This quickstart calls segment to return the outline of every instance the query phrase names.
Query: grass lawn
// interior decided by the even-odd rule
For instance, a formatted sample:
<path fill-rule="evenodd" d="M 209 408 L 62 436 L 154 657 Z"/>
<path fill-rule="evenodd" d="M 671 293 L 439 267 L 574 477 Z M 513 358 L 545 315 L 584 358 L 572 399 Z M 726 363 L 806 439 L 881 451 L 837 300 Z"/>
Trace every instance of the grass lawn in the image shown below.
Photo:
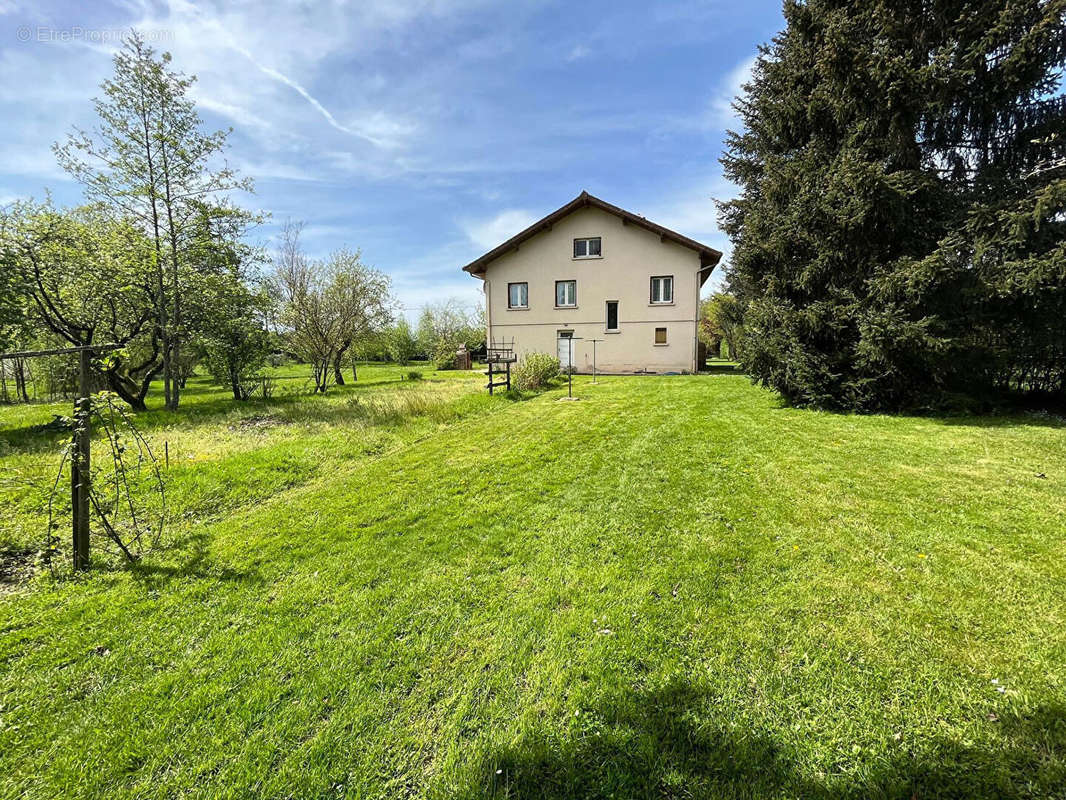
<path fill-rule="evenodd" d="M 108 562 L 83 577 L 42 578 L 0 593 L 0 797 L 827 797 L 1066 797 L 1066 426 L 1049 418 L 930 418 L 836 415 L 788 408 L 740 375 L 575 378 L 576 402 L 558 402 L 566 388 L 523 400 L 486 396 L 480 374 L 426 372 L 428 381 L 400 382 L 398 368 L 377 367 L 324 398 L 287 393 L 271 402 L 236 405 L 202 381 L 190 386 L 185 410 L 142 413 L 138 420 L 154 442 L 170 442 L 171 546 L 132 569 Z M 67 406 L 0 409 L 0 542 L 9 549 L 39 539 L 44 488 L 34 488 L 58 439 L 28 430 Z"/>

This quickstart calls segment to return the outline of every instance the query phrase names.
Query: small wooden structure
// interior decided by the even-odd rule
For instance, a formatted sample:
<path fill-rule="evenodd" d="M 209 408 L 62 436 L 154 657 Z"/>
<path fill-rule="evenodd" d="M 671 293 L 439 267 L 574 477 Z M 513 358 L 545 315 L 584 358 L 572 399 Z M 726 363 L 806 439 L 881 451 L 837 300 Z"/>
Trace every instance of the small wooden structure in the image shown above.
<path fill-rule="evenodd" d="M 458 370 L 470 370 L 472 367 L 472 358 L 470 353 L 465 344 L 456 350 L 454 366 Z"/>
<path fill-rule="evenodd" d="M 491 396 L 495 387 L 505 387 L 509 391 L 511 387 L 511 364 L 518 360 L 514 350 L 514 339 L 512 338 L 510 343 L 504 342 L 499 343 L 493 342 L 486 346 L 486 360 L 488 367 L 488 382 L 487 387 Z M 494 381 L 494 377 L 505 375 L 505 381 Z"/>
<path fill-rule="evenodd" d="M 0 359 L 20 359 L 42 356 L 79 354 L 79 369 L 78 390 L 74 405 L 74 417 L 73 434 L 74 446 L 71 462 L 72 533 L 73 537 L 73 565 L 76 570 L 89 569 L 90 510 L 91 406 L 89 383 L 91 357 L 95 354 L 119 349 L 124 345 L 114 344 L 101 344 L 70 347 L 45 350 L 0 353 Z"/>

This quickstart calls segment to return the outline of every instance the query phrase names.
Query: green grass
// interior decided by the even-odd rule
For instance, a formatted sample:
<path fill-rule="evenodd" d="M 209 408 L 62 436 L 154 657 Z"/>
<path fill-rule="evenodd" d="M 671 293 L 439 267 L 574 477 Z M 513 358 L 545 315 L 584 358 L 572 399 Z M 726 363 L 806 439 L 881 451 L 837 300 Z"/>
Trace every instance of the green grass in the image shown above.
<path fill-rule="evenodd" d="M 426 374 L 432 381 L 399 383 L 399 369 L 382 368 L 324 398 L 295 396 L 239 407 L 202 383 L 192 388 L 187 410 L 140 415 L 151 438 L 172 443 L 173 545 L 134 569 L 109 564 L 81 578 L 47 578 L 0 597 L 0 795 L 14 797 L 899 797 L 1066 797 L 1066 426 L 1051 418 L 929 418 L 835 415 L 787 408 L 740 376 L 575 378 L 576 402 L 557 402 L 564 389 L 524 400 L 486 396 L 476 373 Z M 50 418 L 48 408 L 0 410 L 3 470 L 47 452 L 52 443 L 25 427 Z M 6 540 L 26 543 L 40 518 L 37 494 L 13 485 L 4 497 Z"/>

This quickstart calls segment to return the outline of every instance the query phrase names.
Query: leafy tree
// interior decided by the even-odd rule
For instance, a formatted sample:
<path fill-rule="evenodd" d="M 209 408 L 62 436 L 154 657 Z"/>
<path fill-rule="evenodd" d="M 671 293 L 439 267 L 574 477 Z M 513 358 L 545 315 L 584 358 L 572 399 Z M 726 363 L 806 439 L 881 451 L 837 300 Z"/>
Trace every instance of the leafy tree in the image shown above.
<path fill-rule="evenodd" d="M 217 382 L 230 388 L 236 401 L 249 399 L 249 385 L 264 365 L 273 343 L 266 322 L 272 317 L 274 301 L 270 293 L 261 285 L 253 268 L 261 256 L 259 250 L 242 244 L 225 223 L 228 217 L 217 210 L 204 210 L 194 245 L 189 251 L 189 261 L 192 266 L 188 287 L 197 302 L 189 304 L 200 311 L 200 316 L 192 320 L 195 324 L 197 348 L 208 371 Z M 232 223 L 239 226 L 243 223 L 239 214 Z"/>
<path fill-rule="evenodd" d="M 324 267 L 327 283 L 325 289 L 337 316 L 338 338 L 332 360 L 334 380 L 339 386 L 344 384 L 342 365 L 346 355 L 359 352 L 378 343 L 381 335 L 392 320 L 393 304 L 391 297 L 391 282 L 388 276 L 363 264 L 360 252 L 341 249 L 331 254 Z M 353 380 L 357 379 L 354 357 L 352 363 Z"/>
<path fill-rule="evenodd" d="M 454 365 L 456 351 L 464 346 L 472 352 L 485 345 L 485 329 L 483 312 L 480 308 L 472 311 L 460 301 L 455 298 L 427 305 L 420 316 L 417 334 L 421 349 L 430 355 L 439 370 L 450 368 Z"/>
<path fill-rule="evenodd" d="M 737 298 L 731 294 L 719 292 L 702 301 L 700 307 L 699 333 L 701 338 L 712 350 L 719 351 L 722 342 L 726 342 L 730 358 L 737 359 L 739 350 L 739 342 L 743 332 L 743 310 Z"/>
<path fill-rule="evenodd" d="M 257 292 L 237 281 L 216 281 L 217 298 L 214 307 L 219 313 L 200 335 L 198 341 L 203 353 L 203 361 L 213 378 L 219 383 L 230 388 L 236 401 L 248 399 L 248 383 L 264 366 L 270 347 L 270 337 L 264 326 L 264 318 L 271 301 L 263 291 Z"/>
<path fill-rule="evenodd" d="M 393 304 L 390 295 L 390 282 L 387 276 L 363 264 L 359 253 L 342 249 L 334 252 L 326 262 L 311 261 L 304 256 L 299 241 L 301 225 L 289 224 L 284 228 L 271 282 L 273 294 L 282 302 L 281 324 L 286 330 L 290 346 L 297 355 L 310 363 L 316 392 L 325 392 L 330 384 L 344 382 L 341 367 L 346 354 L 386 328 L 391 321 Z M 357 377 L 353 360 L 353 380 Z"/>
<path fill-rule="evenodd" d="M 984 396 L 1020 391 L 1064 392 L 1066 339 L 1062 141 L 1048 138 L 1066 126 L 1066 105 L 1059 86 L 1066 50 L 1063 0 L 1013 0 L 849 3 L 827 0 L 787 1 L 784 10 L 787 27 L 763 49 L 737 108 L 745 130 L 731 135 L 722 161 L 727 176 L 743 188 L 738 199 L 720 205 L 720 222 L 735 243 L 728 285 L 744 305 L 743 363 L 754 378 L 781 391 L 794 402 L 840 408 L 887 409 L 940 404 L 953 395 Z"/>
<path fill-rule="evenodd" d="M 161 343 L 156 318 L 155 272 L 151 241 L 135 225 L 100 214 L 95 206 L 67 212 L 56 210 L 49 204 L 18 203 L 10 210 L 1 226 L 0 259 L 17 277 L 31 312 L 48 331 L 74 346 L 114 342 L 126 347 L 107 356 L 101 368 L 110 388 L 136 409 L 145 409 L 144 396 L 160 368 Z"/>
<path fill-rule="evenodd" d="M 20 268 L 14 254 L 5 252 L 6 257 L 0 257 L 0 351 L 11 349 L 18 344 L 28 317 L 26 299 L 28 295 L 28 287 L 25 282 L 25 274 Z M 16 223 L 16 217 L 6 208 L 0 211 L 0 243 L 10 244 L 11 229 Z"/>
<path fill-rule="evenodd" d="M 166 406 L 176 409 L 180 399 L 180 386 L 174 379 L 172 362 L 180 359 L 182 342 L 189 336 L 183 303 L 187 252 L 205 208 L 224 208 L 216 199 L 232 189 L 252 190 L 250 182 L 239 178 L 229 166 L 216 166 L 229 131 L 204 132 L 189 91 L 195 80 L 171 69 L 169 52 L 158 56 L 135 31 L 114 58 L 114 76 L 102 83 L 103 96 L 93 102 L 100 123 L 94 131 L 75 129 L 64 144 L 54 148 L 61 166 L 84 185 L 89 199 L 104 206 L 117 218 L 136 220 L 152 241 L 157 337 L 162 343 L 158 356 L 162 367 Z"/>
<path fill-rule="evenodd" d="M 419 342 L 406 318 L 401 316 L 392 327 L 388 329 L 386 336 L 388 354 L 398 365 L 407 366 L 420 352 Z"/>

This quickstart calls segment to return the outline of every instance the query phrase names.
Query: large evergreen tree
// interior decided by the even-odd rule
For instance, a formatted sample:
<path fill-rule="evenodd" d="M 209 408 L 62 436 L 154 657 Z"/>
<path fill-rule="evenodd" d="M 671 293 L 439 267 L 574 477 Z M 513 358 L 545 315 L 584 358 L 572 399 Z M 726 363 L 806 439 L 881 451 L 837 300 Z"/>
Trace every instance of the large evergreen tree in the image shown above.
<path fill-rule="evenodd" d="M 938 405 L 957 396 L 987 397 L 1017 392 L 1066 394 L 1066 171 L 1063 166 L 1066 108 L 1060 84 L 1066 53 L 1066 0 L 991 0 L 971 2 L 857 2 L 788 0 L 784 7 L 787 28 L 764 47 L 738 108 L 745 130 L 730 137 L 722 165 L 742 190 L 738 199 L 721 205 L 721 223 L 735 243 L 729 286 L 746 304 L 743 362 L 754 377 L 797 402 L 829 407 L 867 409 Z"/>

